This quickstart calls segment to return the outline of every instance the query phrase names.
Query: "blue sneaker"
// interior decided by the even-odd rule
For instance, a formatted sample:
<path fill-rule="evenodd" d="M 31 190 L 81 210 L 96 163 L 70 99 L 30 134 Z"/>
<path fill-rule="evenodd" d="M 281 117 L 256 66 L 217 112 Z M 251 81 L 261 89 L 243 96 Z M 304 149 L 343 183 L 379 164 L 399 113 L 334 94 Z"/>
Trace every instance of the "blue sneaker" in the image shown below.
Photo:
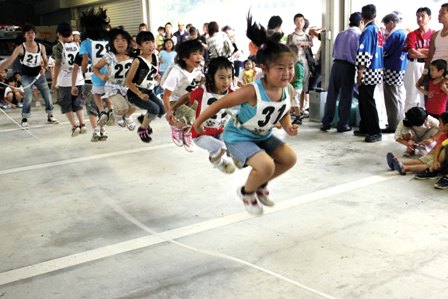
<path fill-rule="evenodd" d="M 394 166 L 393 162 L 395 157 L 393 153 L 389 152 L 388 152 L 386 156 L 387 163 L 390 169 L 390 170 L 394 170 L 395 169 Z"/>

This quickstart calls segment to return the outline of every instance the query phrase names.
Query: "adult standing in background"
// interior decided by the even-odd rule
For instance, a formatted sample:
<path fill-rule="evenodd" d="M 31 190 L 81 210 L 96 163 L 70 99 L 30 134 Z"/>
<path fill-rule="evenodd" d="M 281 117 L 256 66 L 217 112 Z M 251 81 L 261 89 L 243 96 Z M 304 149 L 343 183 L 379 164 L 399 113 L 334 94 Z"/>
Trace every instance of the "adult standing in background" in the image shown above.
<path fill-rule="evenodd" d="M 365 27 L 360 37 L 356 60 L 356 65 L 358 69 L 356 80 L 359 87 L 359 110 L 361 118 L 359 128 L 359 130 L 354 131 L 355 136 L 365 136 L 365 141 L 370 143 L 383 140 L 379 124 L 379 119 L 374 96 L 375 86 L 383 82 L 383 46 L 384 38 L 381 29 L 375 24 L 376 12 L 376 7 L 372 3 L 362 7 L 361 14 Z"/>
<path fill-rule="evenodd" d="M 351 14 L 349 21 L 350 28 L 338 34 L 335 40 L 333 48 L 333 54 L 334 62 L 331 71 L 327 97 L 325 107 L 325 112 L 322 121 L 321 131 L 326 131 L 330 129 L 335 113 L 337 99 L 339 98 L 338 114 L 339 118 L 337 126 L 337 132 L 344 132 L 352 130 L 349 124 L 353 93 L 354 81 L 356 70 L 355 65 L 355 61 L 359 44 L 359 39 L 363 25 L 362 20 L 361 12 L 356 12 Z"/>
<path fill-rule="evenodd" d="M 409 63 L 407 65 L 403 80 L 406 91 L 406 97 L 404 107 L 404 111 L 407 111 L 414 106 L 425 107 L 425 102 L 424 95 L 417 91 L 416 84 L 422 74 L 426 60 L 428 56 L 430 45 L 430 39 L 435 30 L 429 29 L 429 22 L 431 19 L 431 10 L 427 7 L 422 7 L 417 9 L 416 14 L 417 23 L 419 28 L 411 32 L 407 35 L 406 42 L 405 51 L 407 51 Z"/>
<path fill-rule="evenodd" d="M 223 56 L 228 58 L 234 53 L 234 48 L 231 41 L 228 36 L 225 32 L 220 31 L 217 22 L 213 21 L 208 24 L 208 29 L 209 37 L 207 40 L 208 51 L 210 59 L 215 58 L 219 56 Z"/>
<path fill-rule="evenodd" d="M 382 21 L 388 34 L 388 38 L 385 43 L 384 48 L 384 85 L 383 83 L 384 98 L 388 121 L 388 125 L 387 128 L 382 130 L 382 133 L 394 133 L 399 122 L 404 116 L 404 95 L 403 78 L 407 63 L 407 53 L 403 51 L 406 43 L 406 34 L 404 29 L 399 28 L 400 20 L 396 14 L 392 13 L 385 16 Z"/>
<path fill-rule="evenodd" d="M 184 42 L 188 40 L 189 38 L 189 32 L 187 32 L 184 28 L 184 23 L 179 21 L 178 24 L 178 29 L 173 35 L 176 39 L 177 40 L 176 49 Z"/>

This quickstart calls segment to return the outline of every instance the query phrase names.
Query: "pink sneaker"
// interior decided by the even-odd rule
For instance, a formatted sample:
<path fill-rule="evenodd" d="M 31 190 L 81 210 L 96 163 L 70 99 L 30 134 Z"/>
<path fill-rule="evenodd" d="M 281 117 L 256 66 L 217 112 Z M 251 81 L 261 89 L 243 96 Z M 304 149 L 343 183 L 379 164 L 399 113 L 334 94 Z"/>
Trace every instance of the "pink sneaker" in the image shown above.
<path fill-rule="evenodd" d="M 191 132 L 186 133 L 185 131 L 183 134 L 183 140 L 184 148 L 189 152 L 193 152 L 193 149 L 194 145 L 192 136 Z"/>
<path fill-rule="evenodd" d="M 183 146 L 184 133 L 182 129 L 179 129 L 174 126 L 171 126 L 172 138 L 173 143 L 180 147 Z"/>

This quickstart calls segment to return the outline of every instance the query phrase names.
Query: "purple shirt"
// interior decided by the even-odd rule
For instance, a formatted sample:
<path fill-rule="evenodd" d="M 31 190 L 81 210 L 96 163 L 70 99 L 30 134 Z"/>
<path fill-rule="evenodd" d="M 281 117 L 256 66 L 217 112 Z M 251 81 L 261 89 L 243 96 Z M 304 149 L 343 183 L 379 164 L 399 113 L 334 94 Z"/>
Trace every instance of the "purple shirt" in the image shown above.
<path fill-rule="evenodd" d="M 336 38 L 333 47 L 333 57 L 334 59 L 346 61 L 355 65 L 355 61 L 359 44 L 359 38 L 361 34 L 361 30 L 358 27 L 354 26 L 344 31 L 339 33 Z"/>

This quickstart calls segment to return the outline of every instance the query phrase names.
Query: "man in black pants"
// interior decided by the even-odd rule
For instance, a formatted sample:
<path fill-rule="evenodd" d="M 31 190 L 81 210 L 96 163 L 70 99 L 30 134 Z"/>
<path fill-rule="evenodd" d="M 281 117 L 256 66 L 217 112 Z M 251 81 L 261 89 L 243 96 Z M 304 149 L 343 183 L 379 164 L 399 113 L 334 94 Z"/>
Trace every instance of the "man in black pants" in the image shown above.
<path fill-rule="evenodd" d="M 365 27 L 360 37 L 359 46 L 356 61 L 356 65 L 358 69 L 357 78 L 357 83 L 359 86 L 359 109 L 361 118 L 359 130 L 353 133 L 358 136 L 365 136 L 365 142 L 374 142 L 381 141 L 382 137 L 379 123 L 379 119 L 374 96 L 375 86 L 383 82 L 383 46 L 384 38 L 380 29 L 375 25 L 376 7 L 372 4 L 362 7 L 362 17 Z"/>
<path fill-rule="evenodd" d="M 354 81 L 356 69 L 355 68 L 355 61 L 358 48 L 362 25 L 361 22 L 361 13 L 357 12 L 350 15 L 350 28 L 338 34 L 335 40 L 333 48 L 333 55 L 334 61 L 331 72 L 330 79 L 325 107 L 325 112 L 322 121 L 321 131 L 326 131 L 330 129 L 335 113 L 337 99 L 339 98 L 338 114 L 339 120 L 337 126 L 337 132 L 344 132 L 352 130 L 349 124 L 353 93 Z"/>

